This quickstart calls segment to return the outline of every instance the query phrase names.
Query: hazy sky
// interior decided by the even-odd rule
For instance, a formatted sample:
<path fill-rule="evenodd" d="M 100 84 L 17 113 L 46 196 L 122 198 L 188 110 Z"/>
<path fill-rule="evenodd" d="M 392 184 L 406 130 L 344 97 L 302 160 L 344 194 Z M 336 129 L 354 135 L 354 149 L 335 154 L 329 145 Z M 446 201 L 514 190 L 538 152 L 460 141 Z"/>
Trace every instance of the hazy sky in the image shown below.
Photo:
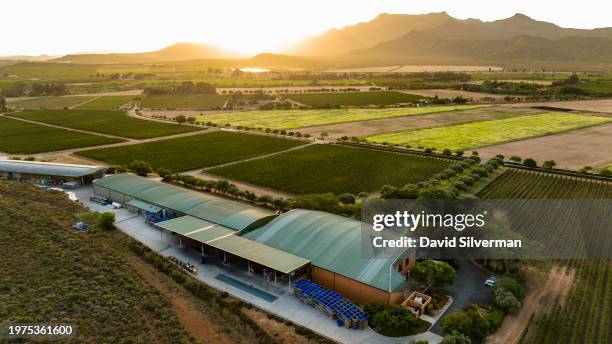
<path fill-rule="evenodd" d="M 3 0 L 0 4 L 0 56 L 20 54 L 61 54 L 73 52 L 112 51 L 141 51 L 154 50 L 176 42 L 192 42 L 211 43 L 247 53 L 275 50 L 288 43 L 333 27 L 340 27 L 372 19 L 379 13 L 421 13 L 445 11 L 457 18 L 476 18 L 484 20 L 497 20 L 521 12 L 535 19 L 553 22 L 564 27 L 590 28 L 612 26 L 612 3 L 608 0 L 559 1 L 547 0 L 345 0 L 223 0 L 219 1 L 197 0 Z"/>

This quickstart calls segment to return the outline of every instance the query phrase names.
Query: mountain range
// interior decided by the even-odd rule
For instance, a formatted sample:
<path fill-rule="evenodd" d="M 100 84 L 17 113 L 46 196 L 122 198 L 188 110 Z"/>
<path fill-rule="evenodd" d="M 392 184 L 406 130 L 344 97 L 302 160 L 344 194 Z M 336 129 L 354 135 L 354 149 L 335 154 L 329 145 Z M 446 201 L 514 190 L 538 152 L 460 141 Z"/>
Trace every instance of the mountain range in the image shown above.
<path fill-rule="evenodd" d="M 404 14 L 381 14 L 372 20 L 337 29 L 333 29 L 301 41 L 276 54 L 261 54 L 248 58 L 218 47 L 193 43 L 176 43 L 160 50 L 140 53 L 73 54 L 50 60 L 57 62 L 84 63 L 158 63 L 207 59 L 216 64 L 258 65 L 275 66 L 275 65 L 321 67 L 421 64 L 466 64 L 470 65 L 483 64 L 505 66 L 530 65 L 534 66 L 559 65 L 612 66 L 612 28 L 582 29 L 563 28 L 552 23 L 535 20 L 520 13 L 505 19 L 487 22 L 476 19 L 456 19 L 444 12 L 418 15 Z"/>

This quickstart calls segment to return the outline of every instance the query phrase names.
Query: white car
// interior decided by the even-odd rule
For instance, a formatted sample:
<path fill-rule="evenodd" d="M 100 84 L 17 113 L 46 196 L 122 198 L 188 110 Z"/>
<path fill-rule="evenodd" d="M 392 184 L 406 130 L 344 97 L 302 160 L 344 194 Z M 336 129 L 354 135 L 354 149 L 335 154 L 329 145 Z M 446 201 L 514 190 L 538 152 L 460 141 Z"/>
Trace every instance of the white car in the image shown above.
<path fill-rule="evenodd" d="M 491 276 L 485 280 L 484 284 L 488 287 L 493 287 L 495 285 L 496 281 L 496 277 L 495 276 Z"/>

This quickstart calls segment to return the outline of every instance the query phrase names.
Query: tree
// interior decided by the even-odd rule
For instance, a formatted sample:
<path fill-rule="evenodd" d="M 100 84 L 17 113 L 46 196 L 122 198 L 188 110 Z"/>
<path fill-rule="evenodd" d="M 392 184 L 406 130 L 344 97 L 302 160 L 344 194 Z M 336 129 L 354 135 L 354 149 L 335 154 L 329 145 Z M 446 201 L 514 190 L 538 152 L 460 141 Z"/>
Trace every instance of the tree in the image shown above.
<path fill-rule="evenodd" d="M 151 167 L 148 162 L 137 160 L 135 160 L 128 165 L 128 168 L 133 172 L 140 176 L 146 176 L 153 171 Z"/>
<path fill-rule="evenodd" d="M 466 311 L 462 311 L 458 310 L 454 311 L 444 318 L 441 323 L 441 328 L 444 335 L 459 333 L 466 335 L 471 339 L 473 343 L 482 343 L 489 333 L 489 322 L 479 314 L 477 310 L 473 309 L 469 309 Z"/>
<path fill-rule="evenodd" d="M 608 177 L 612 177 L 612 170 L 609 168 L 602 168 L 599 173 L 601 176 Z"/>
<path fill-rule="evenodd" d="M 0 95 L 0 112 L 3 112 L 6 108 L 7 103 L 5 98 L 3 97 L 5 96 Z"/>
<path fill-rule="evenodd" d="M 501 288 L 494 290 L 495 301 L 496 305 L 502 309 L 509 312 L 514 312 L 521 308 L 521 303 L 512 292 Z"/>
<path fill-rule="evenodd" d="M 99 229 L 106 230 L 111 230 L 115 229 L 114 222 L 115 224 L 115 214 L 111 212 L 104 212 L 99 216 L 97 225 Z"/>
<path fill-rule="evenodd" d="M 183 122 L 184 124 L 187 120 L 186 116 L 182 115 L 178 115 L 180 116 L 175 117 L 175 121 L 182 124 Z"/>
<path fill-rule="evenodd" d="M 527 159 L 524 159 L 523 164 L 525 166 L 534 168 L 537 167 L 537 162 L 533 159 L 529 158 L 525 158 Z"/>
<path fill-rule="evenodd" d="M 542 167 L 544 168 L 551 169 L 555 167 L 556 166 L 556 162 L 553 160 L 547 160 L 543 163 Z"/>
<path fill-rule="evenodd" d="M 342 203 L 346 206 L 347 206 L 350 204 L 354 204 L 356 201 L 356 196 L 353 194 L 349 193 L 345 193 L 341 195 L 340 194 L 339 198 Z"/>
<path fill-rule="evenodd" d="M 514 161 L 512 162 L 520 163 L 522 160 L 519 156 L 513 155 L 509 157 L 509 160 Z"/>
<path fill-rule="evenodd" d="M 164 180 L 168 180 L 172 177 L 173 173 L 169 169 L 163 168 L 158 168 L 156 171 L 157 174 Z"/>
<path fill-rule="evenodd" d="M 472 340 L 467 336 L 461 333 L 455 332 L 453 333 L 445 336 L 442 341 L 441 344 L 472 344 Z"/>
<path fill-rule="evenodd" d="M 368 197 L 368 193 L 364 191 L 357 193 L 357 197 L 362 201 L 360 202 L 365 202 Z"/>
<path fill-rule="evenodd" d="M 583 173 L 590 173 L 588 172 L 592 170 L 592 167 L 590 166 L 584 166 L 578 170 L 578 172 Z"/>
<path fill-rule="evenodd" d="M 430 186 L 420 191 L 419 196 L 420 198 L 429 199 L 433 199 L 450 200 L 455 199 L 455 195 L 448 189 L 444 187 L 438 186 Z"/>
<path fill-rule="evenodd" d="M 445 262 L 429 260 L 425 260 L 417 263 L 411 270 L 411 276 L 418 282 L 429 287 L 434 287 L 439 288 L 451 284 L 455 281 L 456 275 L 455 269 Z"/>

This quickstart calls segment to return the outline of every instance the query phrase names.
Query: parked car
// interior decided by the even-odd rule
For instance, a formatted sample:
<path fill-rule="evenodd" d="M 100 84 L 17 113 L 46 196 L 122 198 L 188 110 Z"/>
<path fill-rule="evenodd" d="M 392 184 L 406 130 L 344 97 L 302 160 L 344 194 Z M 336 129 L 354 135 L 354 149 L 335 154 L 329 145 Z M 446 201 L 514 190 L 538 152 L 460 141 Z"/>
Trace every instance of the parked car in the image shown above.
<path fill-rule="evenodd" d="M 103 205 L 107 205 L 111 203 L 111 200 L 108 199 L 104 197 L 95 196 L 91 196 L 90 199 L 90 201 L 102 204 Z"/>
<path fill-rule="evenodd" d="M 496 277 L 495 276 L 491 276 L 485 280 L 484 284 L 488 287 L 493 287 L 495 285 L 496 281 Z"/>

